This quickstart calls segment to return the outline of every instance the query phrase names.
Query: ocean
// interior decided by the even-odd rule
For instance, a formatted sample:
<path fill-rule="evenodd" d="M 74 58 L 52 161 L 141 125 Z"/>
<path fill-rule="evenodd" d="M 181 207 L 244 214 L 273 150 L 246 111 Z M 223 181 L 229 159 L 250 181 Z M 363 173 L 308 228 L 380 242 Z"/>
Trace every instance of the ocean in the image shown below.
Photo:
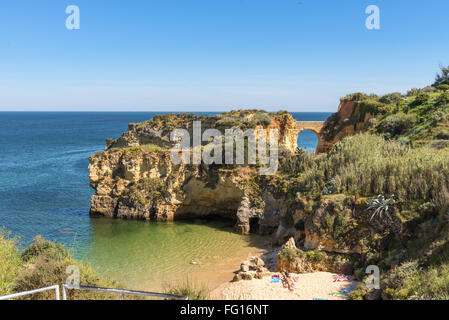
<path fill-rule="evenodd" d="M 94 191 L 89 187 L 88 168 L 88 157 L 99 150 L 104 150 L 106 138 L 116 138 L 126 131 L 128 123 L 148 120 L 160 112 L 0 112 L 2 126 L 0 133 L 0 226 L 21 237 L 20 243 L 27 246 L 36 235 L 63 243 L 74 250 L 76 257 L 91 260 L 99 271 L 122 279 L 123 270 L 133 271 L 127 282 L 135 285 L 146 283 L 145 288 L 155 280 L 150 275 L 143 280 L 140 275 L 155 271 L 164 272 L 168 270 L 167 279 L 187 268 L 193 268 L 192 260 L 201 260 L 203 266 L 223 260 L 223 252 L 231 249 L 248 248 L 248 252 L 259 247 L 257 236 L 243 237 L 232 232 L 233 227 L 225 222 L 175 223 L 162 224 L 137 221 L 121 221 L 89 217 L 90 198 Z M 313 132 L 305 131 L 299 135 L 298 145 L 312 152 L 317 144 L 317 137 Z M 331 113 L 292 113 L 295 119 L 301 121 L 324 121 Z M 192 242 L 196 249 L 192 251 Z"/>

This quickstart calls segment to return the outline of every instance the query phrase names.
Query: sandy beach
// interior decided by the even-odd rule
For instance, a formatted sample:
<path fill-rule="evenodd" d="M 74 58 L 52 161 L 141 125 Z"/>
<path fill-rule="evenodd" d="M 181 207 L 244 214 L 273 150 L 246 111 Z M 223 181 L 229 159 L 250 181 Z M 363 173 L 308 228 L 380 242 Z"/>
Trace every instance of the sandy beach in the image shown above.
<path fill-rule="evenodd" d="M 243 280 L 236 282 L 230 282 L 223 284 L 211 292 L 211 299 L 230 300 L 312 300 L 344 300 L 348 297 L 338 292 L 350 287 L 353 291 L 357 286 L 357 282 L 352 280 L 339 282 L 334 281 L 336 274 L 325 272 L 320 272 L 304 274 L 291 274 L 291 278 L 296 278 L 295 287 L 292 292 L 283 287 L 282 283 L 271 283 L 272 275 L 279 274 L 274 272 L 262 279 Z"/>

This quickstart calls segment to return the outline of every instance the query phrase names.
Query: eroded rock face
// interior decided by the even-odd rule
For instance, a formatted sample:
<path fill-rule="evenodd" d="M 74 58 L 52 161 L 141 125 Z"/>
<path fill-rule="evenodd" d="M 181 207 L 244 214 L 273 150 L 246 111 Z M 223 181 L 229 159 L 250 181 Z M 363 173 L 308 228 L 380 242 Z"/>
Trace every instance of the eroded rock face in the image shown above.
<path fill-rule="evenodd" d="M 296 145 L 295 121 L 289 113 L 269 115 L 265 113 L 244 113 L 237 117 L 230 115 L 206 117 L 186 114 L 156 117 L 150 121 L 138 124 L 129 124 L 129 130 L 116 140 L 108 139 L 105 152 L 98 153 L 90 157 L 89 171 L 90 183 L 95 192 L 91 199 L 90 215 L 100 215 L 114 218 L 165 221 L 192 217 L 219 216 L 236 220 L 236 230 L 243 234 L 250 233 L 250 221 L 257 221 L 266 216 L 267 226 L 277 227 L 277 220 L 272 218 L 278 210 L 271 199 L 267 199 L 270 205 L 266 206 L 261 194 L 260 203 L 256 204 L 246 188 L 246 182 L 249 178 L 258 174 L 257 167 L 253 165 L 206 165 L 174 164 L 170 158 L 170 149 L 174 144 L 170 139 L 170 132 L 177 127 L 192 132 L 192 121 L 201 121 L 202 131 L 209 128 L 223 130 L 230 127 L 238 130 L 233 124 L 245 119 L 243 131 L 249 126 L 255 129 L 277 129 L 279 133 L 279 148 L 288 152 L 293 152 Z"/>
<path fill-rule="evenodd" d="M 310 251 L 306 252 L 298 248 L 293 237 L 291 237 L 282 247 L 278 255 L 275 269 L 277 272 L 284 271 L 295 273 L 307 273 L 319 271 L 327 271 L 348 274 L 352 274 L 353 270 L 352 264 L 349 261 L 343 260 L 338 261 L 328 256 L 326 253 L 317 251 Z"/>
<path fill-rule="evenodd" d="M 236 230 L 242 234 L 247 234 L 251 231 L 251 225 L 257 223 L 259 234 L 274 234 L 274 244 L 282 244 L 292 236 L 304 250 L 324 250 L 330 252 L 350 254 L 361 252 L 359 233 L 365 231 L 356 229 L 354 222 L 354 204 L 348 199 L 341 200 L 330 197 L 323 197 L 322 202 L 311 205 L 304 203 L 300 194 L 293 198 L 277 186 L 267 187 L 270 181 L 256 181 L 255 177 L 259 176 L 258 165 L 208 165 L 174 164 L 170 158 L 170 150 L 174 143 L 170 141 L 170 132 L 176 128 L 184 128 L 191 133 L 193 121 L 201 121 L 203 130 L 210 128 L 221 130 L 228 128 L 251 128 L 277 129 L 279 133 L 279 149 L 280 161 L 291 158 L 296 148 L 297 132 L 296 122 L 289 113 L 272 114 L 248 112 L 228 115 L 228 114 L 206 117 L 187 114 L 158 116 L 147 122 L 129 125 L 129 130 L 116 140 L 108 139 L 105 151 L 96 153 L 89 158 L 90 185 L 96 190 L 91 199 L 90 215 L 99 215 L 112 218 L 169 221 L 177 219 L 213 216 L 219 216 L 235 220 Z M 340 130 L 333 134 L 332 144 L 337 137 L 355 132 L 346 132 L 350 126 L 342 125 L 346 116 L 354 117 L 359 116 L 355 106 L 348 103 L 339 107 L 339 112 L 335 114 Z M 304 224 L 301 228 L 297 228 L 295 221 L 303 220 Z"/>
<path fill-rule="evenodd" d="M 129 153 L 124 153 L 120 151 L 106 153 L 91 157 L 89 168 L 91 185 L 96 191 L 91 200 L 91 214 L 116 218 L 167 221 L 177 219 L 215 215 L 236 220 L 237 230 L 245 234 L 249 232 L 249 223 L 251 218 L 259 218 L 262 210 L 255 210 L 245 195 L 245 190 L 241 183 L 244 176 L 239 175 L 238 169 L 233 169 L 224 173 L 199 166 L 175 165 L 169 160 L 169 154 L 162 152 L 155 154 L 140 150 Z"/>
<path fill-rule="evenodd" d="M 355 102 L 342 100 L 338 108 L 338 111 L 329 117 L 320 133 L 321 138 L 319 141 L 317 148 L 317 153 L 325 153 L 330 151 L 335 143 L 345 137 L 354 135 L 367 130 L 369 120 L 373 116 L 370 114 L 361 112 L 360 105 Z"/>
<path fill-rule="evenodd" d="M 359 241 L 362 237 L 362 230 L 359 230 L 354 215 L 355 204 L 352 198 L 341 195 L 329 196 L 322 199 L 320 205 L 315 208 L 312 215 L 305 221 L 305 232 L 304 249 L 309 250 L 315 250 L 315 249 L 338 253 L 346 254 L 361 253 L 361 249 Z"/>

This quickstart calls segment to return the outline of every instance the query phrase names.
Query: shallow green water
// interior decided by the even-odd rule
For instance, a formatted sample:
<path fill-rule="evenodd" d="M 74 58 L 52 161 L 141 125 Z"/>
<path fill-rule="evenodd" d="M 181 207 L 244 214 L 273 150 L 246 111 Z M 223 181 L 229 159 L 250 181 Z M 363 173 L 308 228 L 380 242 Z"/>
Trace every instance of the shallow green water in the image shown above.
<path fill-rule="evenodd" d="M 243 236 L 235 233 L 232 221 L 209 221 L 199 220 L 188 222 L 148 222 L 115 220 L 104 218 L 94 218 L 92 222 L 93 233 L 91 249 L 84 255 L 100 273 L 107 275 L 132 289 L 156 289 L 162 287 L 169 282 L 184 280 L 188 277 L 202 283 L 214 286 L 233 276 L 231 271 L 238 269 L 240 261 L 261 250 L 264 241 L 263 237 L 256 235 Z"/>

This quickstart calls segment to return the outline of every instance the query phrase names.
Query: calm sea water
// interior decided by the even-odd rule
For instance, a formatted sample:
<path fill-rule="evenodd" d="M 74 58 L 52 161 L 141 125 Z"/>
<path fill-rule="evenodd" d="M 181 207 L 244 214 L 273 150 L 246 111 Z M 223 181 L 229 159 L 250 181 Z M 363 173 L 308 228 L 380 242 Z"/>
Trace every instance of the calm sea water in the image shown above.
<path fill-rule="evenodd" d="M 88 170 L 88 156 L 105 147 L 105 137 L 116 138 L 126 131 L 128 122 L 141 122 L 151 118 L 157 113 L 123 112 L 100 113 L 66 112 L 0 112 L 1 127 L 0 133 L 0 225 L 22 237 L 22 244 L 28 244 L 37 234 L 63 243 L 74 248 L 78 257 L 86 257 L 102 270 L 114 276 L 131 269 L 129 283 L 137 283 L 142 279 L 136 274 L 146 274 L 145 281 L 154 281 L 149 270 L 167 272 L 167 279 L 172 274 L 201 266 L 207 266 L 224 259 L 223 252 L 231 252 L 245 248 L 256 248 L 261 244 L 257 236 L 243 237 L 233 233 L 232 225 L 226 222 L 188 223 L 151 223 L 127 221 L 117 221 L 101 218 L 89 218 L 90 197 L 94 191 L 89 187 Z M 300 134 L 298 144 L 304 148 L 313 151 L 318 141 L 314 133 L 306 131 Z M 325 120 L 330 113 L 293 113 L 294 118 L 302 121 Z M 192 260 L 200 260 L 201 264 L 191 264 Z"/>

